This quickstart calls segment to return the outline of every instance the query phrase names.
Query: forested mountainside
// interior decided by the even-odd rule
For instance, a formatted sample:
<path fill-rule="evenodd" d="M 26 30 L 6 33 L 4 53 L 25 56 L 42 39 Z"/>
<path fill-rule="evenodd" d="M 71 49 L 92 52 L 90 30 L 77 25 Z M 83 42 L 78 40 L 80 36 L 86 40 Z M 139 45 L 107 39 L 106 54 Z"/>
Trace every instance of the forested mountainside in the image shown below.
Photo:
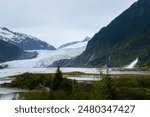
<path fill-rule="evenodd" d="M 54 64 L 59 64 L 63 66 L 99 66 L 107 64 L 112 67 L 116 67 L 123 66 L 128 64 L 137 58 L 139 58 L 138 65 L 139 66 L 143 67 L 144 66 L 150 66 L 150 0 L 140 0 L 136 2 L 131 6 L 131 7 L 126 10 L 120 15 L 111 22 L 108 26 L 104 27 L 97 33 L 95 35 L 89 42 L 85 51 L 79 56 L 73 59 L 69 60 L 63 60 L 55 62 Z"/>
<path fill-rule="evenodd" d="M 0 40 L 0 62 L 3 62 L 13 60 L 22 59 L 26 59 L 33 58 L 37 56 L 37 53 L 35 52 L 26 52 L 21 49 L 18 47 L 14 45 L 9 43 L 2 40 Z"/>

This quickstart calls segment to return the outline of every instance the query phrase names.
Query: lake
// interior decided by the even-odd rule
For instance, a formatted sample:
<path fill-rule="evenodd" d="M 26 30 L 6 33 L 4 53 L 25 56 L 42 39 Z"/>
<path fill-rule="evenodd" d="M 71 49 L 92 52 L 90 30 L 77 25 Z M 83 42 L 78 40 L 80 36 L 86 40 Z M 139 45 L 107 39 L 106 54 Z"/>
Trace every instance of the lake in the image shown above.
<path fill-rule="evenodd" d="M 17 69 L 1 69 L 0 72 L 0 84 L 6 83 L 10 83 L 12 79 L 8 78 L 11 76 L 17 75 L 28 72 L 31 73 L 55 73 L 55 72 L 57 68 L 30 68 L 26 69 L 24 68 L 21 68 Z M 16 89 L 6 88 L 0 88 L 0 100 L 11 100 L 15 98 L 16 100 L 19 96 L 19 92 L 24 92 L 25 90 Z M 63 67 L 65 68 L 61 68 L 62 72 L 81 72 L 93 74 L 99 74 L 99 70 L 96 68 L 71 68 L 65 67 L 67 68 Z M 150 72 L 148 71 L 124 71 L 110 70 L 109 74 L 141 74 L 150 75 Z M 79 81 L 91 81 L 100 80 L 100 78 L 97 78 L 93 76 L 94 77 L 87 77 L 89 76 L 83 77 L 78 76 L 80 77 L 74 76 L 76 77 L 67 77 L 70 79 L 75 79 Z M 106 70 L 104 69 L 101 70 L 103 71 L 101 72 L 106 73 Z"/>
<path fill-rule="evenodd" d="M 19 97 L 19 92 L 24 92 L 25 90 L 18 89 L 14 88 L 0 88 L 0 100 L 9 100 L 18 99 Z M 6 83 L 10 83 L 12 80 L 13 79 L 7 78 L 0 78 L 0 84 Z"/>
<path fill-rule="evenodd" d="M 57 68 L 53 67 L 51 68 L 26 68 L 10 69 L 1 69 L 0 72 L 0 78 L 12 76 L 17 75 L 28 72 L 31 73 L 55 73 L 55 72 Z M 99 74 L 99 70 L 96 68 L 79 68 L 67 67 L 63 67 L 61 68 L 62 72 L 81 72 L 95 74 Z M 150 75 L 150 72 L 148 71 L 124 71 L 110 70 L 111 71 L 108 73 L 112 74 L 141 74 Z M 104 69 L 101 70 L 103 71 L 101 72 L 106 73 L 106 70 Z"/>

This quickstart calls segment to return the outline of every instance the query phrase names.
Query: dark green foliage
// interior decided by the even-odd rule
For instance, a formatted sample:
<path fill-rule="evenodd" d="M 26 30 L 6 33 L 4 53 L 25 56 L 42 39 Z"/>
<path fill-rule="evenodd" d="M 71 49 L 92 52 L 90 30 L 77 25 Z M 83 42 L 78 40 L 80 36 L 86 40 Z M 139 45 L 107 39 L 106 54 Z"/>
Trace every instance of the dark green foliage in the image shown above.
<path fill-rule="evenodd" d="M 78 83 L 74 85 L 72 93 L 70 96 L 70 99 L 75 100 L 75 99 L 78 100 L 84 100 L 82 99 L 87 100 L 97 99 L 93 97 L 95 96 L 93 90 L 94 92 L 94 89 L 93 84 L 89 84 L 82 82 L 84 83 Z"/>
<path fill-rule="evenodd" d="M 144 78 L 140 77 L 142 78 L 128 78 L 114 79 L 115 85 L 117 88 L 117 94 L 116 99 L 121 99 L 119 100 L 123 99 L 138 100 L 145 100 L 150 99 L 150 78 Z"/>
<path fill-rule="evenodd" d="M 109 100 L 114 99 L 115 99 L 116 95 L 115 93 L 116 93 L 115 89 L 116 90 L 113 83 L 112 78 L 111 79 L 109 75 L 106 75 L 101 82 L 102 82 L 100 93 L 101 93 L 102 99 L 111 99 Z"/>
<path fill-rule="evenodd" d="M 32 91 L 34 92 L 20 93 L 21 96 L 20 99 L 25 100 L 49 100 L 50 94 L 50 92 L 44 91 Z"/>
<path fill-rule="evenodd" d="M 61 84 L 63 80 L 63 76 L 61 70 L 60 72 L 60 67 L 58 66 L 53 80 L 53 84 L 52 89 L 54 90 L 59 89 Z"/>
<path fill-rule="evenodd" d="M 65 94 L 67 93 L 66 92 L 62 90 L 57 90 L 49 92 L 45 91 L 37 91 L 31 92 L 21 93 L 21 99 L 30 100 L 69 100 L 69 96 Z"/>
<path fill-rule="evenodd" d="M 150 80 L 145 78 L 141 78 L 137 79 L 139 86 L 137 87 L 150 88 Z"/>
<path fill-rule="evenodd" d="M 118 76 L 113 76 L 114 78 L 110 78 L 112 77 L 108 75 L 103 75 L 103 79 L 99 81 L 87 82 L 78 82 L 74 80 L 70 80 L 65 78 L 62 79 L 60 83 L 59 88 L 55 89 L 51 88 L 55 85 L 53 85 L 55 77 L 59 75 L 53 74 L 35 74 L 25 73 L 25 74 L 17 76 L 16 79 L 10 84 L 14 87 L 29 89 L 34 89 L 30 91 L 32 92 L 27 92 L 21 93 L 21 99 L 42 100 L 93 100 L 112 100 L 117 99 L 115 100 L 135 99 L 142 100 L 146 99 L 150 99 L 150 77 L 146 75 L 122 75 L 125 77 L 119 78 L 115 78 Z M 51 90 L 47 90 L 48 87 Z"/>
<path fill-rule="evenodd" d="M 140 88 L 136 88 L 124 87 L 120 87 L 122 88 L 118 88 L 117 92 L 118 94 L 116 98 L 116 99 L 123 100 L 121 99 L 126 100 L 150 100 L 150 89 Z"/>
<path fill-rule="evenodd" d="M 27 93 L 23 93 L 22 96 L 22 97 L 26 97 L 28 99 L 35 99 L 37 96 L 37 99 L 42 99 L 42 96 L 44 100 L 45 98 L 46 100 L 48 96 L 49 97 L 48 99 L 66 99 L 66 96 L 69 96 L 72 92 L 72 86 L 74 82 L 71 80 L 64 78 L 63 77 L 61 70 L 60 72 L 60 67 L 58 67 L 55 74 L 53 75 L 35 74 L 27 73 L 17 76 L 13 82 L 11 84 L 12 87 L 16 87 L 21 88 L 32 90 L 40 90 L 32 93 L 31 92 Z M 47 95 L 47 96 L 43 96 L 45 95 Z M 50 90 L 47 90 L 48 89 Z M 31 96 L 28 96 L 29 95 Z"/>
<path fill-rule="evenodd" d="M 121 88 L 119 87 L 123 87 L 138 88 L 150 88 L 150 78 L 142 78 L 142 75 L 141 78 L 125 78 L 113 79 L 113 80 L 115 83 L 116 87 Z"/>
<path fill-rule="evenodd" d="M 13 88 L 14 87 L 22 88 L 26 89 L 30 89 L 30 90 L 42 87 L 51 87 L 52 77 L 51 75 L 48 77 L 42 75 L 36 74 L 26 73 L 24 74 L 23 74 L 19 76 L 18 75 L 12 83 L 11 82 Z"/>
<path fill-rule="evenodd" d="M 55 74 L 53 79 L 52 86 L 52 90 L 56 91 L 57 90 L 62 90 L 66 92 L 67 93 L 71 93 L 72 91 L 72 82 L 73 84 L 72 80 L 71 80 L 64 78 L 63 79 L 63 75 L 61 71 L 59 66 L 58 66 Z"/>
<path fill-rule="evenodd" d="M 68 80 L 69 79 L 64 78 L 60 85 L 60 89 L 61 89 L 68 93 L 72 93 L 72 81 Z"/>

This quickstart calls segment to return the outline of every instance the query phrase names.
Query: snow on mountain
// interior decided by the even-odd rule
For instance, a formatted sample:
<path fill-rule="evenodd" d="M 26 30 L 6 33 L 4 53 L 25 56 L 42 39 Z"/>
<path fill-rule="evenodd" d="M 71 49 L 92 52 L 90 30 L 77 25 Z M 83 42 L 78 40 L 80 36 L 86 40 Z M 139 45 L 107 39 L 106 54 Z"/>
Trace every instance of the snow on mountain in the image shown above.
<path fill-rule="evenodd" d="M 0 36 L 3 37 L 4 42 L 5 41 L 10 41 L 8 40 L 15 37 L 15 35 L 10 32 L 6 29 L 0 27 Z M 14 39 L 14 41 L 15 41 L 15 40 Z"/>
<path fill-rule="evenodd" d="M 85 41 L 81 41 L 76 44 L 68 46 L 64 48 L 56 50 L 35 50 L 38 52 L 38 56 L 37 57 L 33 59 L 23 60 L 17 60 L 3 63 L 0 65 L 7 65 L 9 69 L 10 68 L 45 68 L 49 66 L 51 66 L 51 64 L 55 61 L 63 59 L 70 59 L 79 55 L 86 49 L 87 43 L 89 41 L 87 41 L 83 40 Z"/>
<path fill-rule="evenodd" d="M 11 31 L 6 28 L 1 28 L 0 26 L 0 37 L 2 37 L 2 40 L 9 42 L 10 41 L 17 43 L 20 43 L 28 37 L 33 39 L 36 40 L 40 40 L 36 38 L 22 33 L 15 33 Z"/>
<path fill-rule="evenodd" d="M 58 49 L 65 48 L 65 47 L 73 45 L 78 43 L 80 41 L 73 41 L 75 42 L 66 43 L 62 45 L 59 47 L 58 48 Z"/>
<path fill-rule="evenodd" d="M 71 48 L 75 48 L 86 47 L 86 46 L 88 42 L 91 38 L 90 37 L 86 37 L 83 41 L 76 41 L 68 43 L 62 45 L 57 49 L 62 49 Z"/>
<path fill-rule="evenodd" d="M 55 50 L 55 48 L 51 45 L 50 45 L 47 43 L 43 41 L 42 41 L 39 39 L 35 37 L 32 37 L 32 36 L 21 33 L 14 32 L 9 30 L 10 29 L 0 27 L 0 39 L 7 42 L 11 43 L 19 47 L 24 50 L 31 50 L 35 49 L 38 50 L 42 49 Z"/>

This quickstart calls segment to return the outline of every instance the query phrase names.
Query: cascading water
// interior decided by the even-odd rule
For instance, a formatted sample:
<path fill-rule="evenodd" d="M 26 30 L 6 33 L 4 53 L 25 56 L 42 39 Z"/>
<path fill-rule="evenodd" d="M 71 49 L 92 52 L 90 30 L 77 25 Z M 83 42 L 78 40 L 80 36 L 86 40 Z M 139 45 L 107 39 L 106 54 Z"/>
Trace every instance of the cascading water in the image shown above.
<path fill-rule="evenodd" d="M 131 69 L 135 67 L 135 66 L 138 62 L 138 58 L 137 58 L 132 62 L 125 68 L 130 69 Z"/>

